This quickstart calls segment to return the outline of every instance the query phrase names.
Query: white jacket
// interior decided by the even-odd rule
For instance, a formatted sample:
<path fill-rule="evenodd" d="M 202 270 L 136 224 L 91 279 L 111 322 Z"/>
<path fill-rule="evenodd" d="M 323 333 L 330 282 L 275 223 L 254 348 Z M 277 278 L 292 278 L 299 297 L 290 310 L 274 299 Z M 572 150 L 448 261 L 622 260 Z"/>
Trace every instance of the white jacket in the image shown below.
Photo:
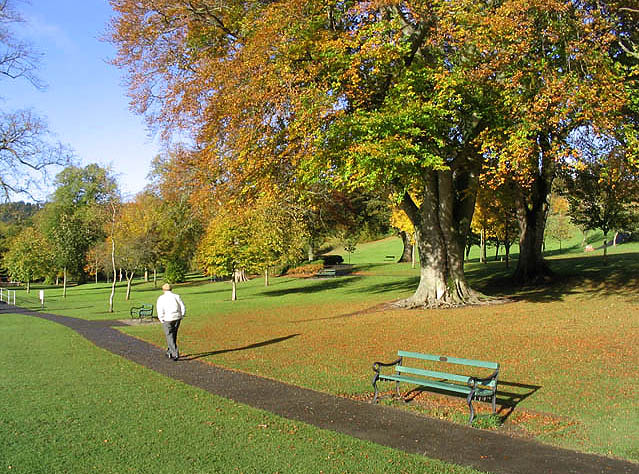
<path fill-rule="evenodd" d="M 166 291 L 158 297 L 156 306 L 157 310 L 158 318 L 161 322 L 172 321 L 182 319 L 185 315 L 185 306 L 179 295 L 175 294 L 170 291 Z"/>

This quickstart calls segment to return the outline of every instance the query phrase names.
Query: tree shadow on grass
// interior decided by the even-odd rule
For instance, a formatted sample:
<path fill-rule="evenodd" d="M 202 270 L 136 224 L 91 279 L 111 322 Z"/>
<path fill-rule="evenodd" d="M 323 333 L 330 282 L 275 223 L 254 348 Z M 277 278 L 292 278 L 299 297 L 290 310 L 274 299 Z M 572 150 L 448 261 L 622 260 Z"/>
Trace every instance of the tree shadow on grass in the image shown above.
<path fill-rule="evenodd" d="M 503 267 L 494 268 L 478 266 L 467 271 L 467 277 L 473 288 L 487 295 L 497 297 L 506 297 L 515 301 L 546 302 L 560 301 L 573 294 L 584 294 L 600 296 L 622 296 L 634 301 L 639 281 L 639 256 L 635 254 L 608 255 L 604 261 L 603 256 L 582 256 L 547 260 L 553 274 L 545 284 L 525 286 L 517 286 L 512 279 L 511 273 L 514 269 L 507 270 Z"/>
<path fill-rule="evenodd" d="M 262 292 L 263 296 L 277 297 L 295 294 L 310 294 L 340 288 L 348 285 L 362 278 L 359 276 L 353 276 L 343 277 L 337 276 L 328 278 L 306 279 L 310 282 L 306 285 L 295 288 L 289 288 L 274 290 L 267 290 Z"/>
<path fill-rule="evenodd" d="M 386 293 L 391 293 L 409 291 L 414 291 L 417 287 L 419 283 L 419 277 L 410 276 L 406 278 L 384 283 L 379 283 L 362 287 L 355 290 L 355 291 L 368 294 L 371 293 L 377 294 Z"/>
<path fill-rule="evenodd" d="M 330 320 L 343 319 L 370 314 L 381 312 L 386 310 L 390 307 L 388 303 L 382 303 L 371 307 L 353 312 L 345 314 L 340 314 L 333 316 L 322 317 L 297 320 L 289 320 L 289 323 L 299 323 Z"/>
<path fill-rule="evenodd" d="M 202 358 L 210 356 L 239 351 L 254 349 L 262 347 L 273 344 L 279 343 L 287 340 L 302 335 L 299 333 L 272 339 L 236 348 L 227 349 L 223 349 L 212 351 L 191 354 L 187 354 L 180 356 L 180 360 L 193 360 Z"/>

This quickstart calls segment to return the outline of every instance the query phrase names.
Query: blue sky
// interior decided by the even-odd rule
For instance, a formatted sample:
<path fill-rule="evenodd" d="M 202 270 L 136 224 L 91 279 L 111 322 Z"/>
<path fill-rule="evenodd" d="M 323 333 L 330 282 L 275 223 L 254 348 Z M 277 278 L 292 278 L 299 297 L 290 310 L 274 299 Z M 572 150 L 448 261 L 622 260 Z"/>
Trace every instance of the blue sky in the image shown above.
<path fill-rule="evenodd" d="M 107 0 L 30 0 L 30 2 L 15 1 L 14 5 L 27 22 L 14 29 L 20 37 L 29 41 L 42 56 L 42 63 L 37 74 L 46 84 L 45 90 L 38 90 L 24 80 L 3 80 L 0 86 L 1 107 L 8 109 L 31 108 L 46 119 L 51 130 L 59 141 L 73 148 L 81 165 L 97 163 L 103 166 L 111 166 L 125 196 L 130 196 L 144 189 L 151 159 L 160 151 L 159 140 L 149 136 L 143 117 L 130 112 L 122 72 L 107 62 L 116 55 L 112 45 L 101 40 L 113 12 Z"/>

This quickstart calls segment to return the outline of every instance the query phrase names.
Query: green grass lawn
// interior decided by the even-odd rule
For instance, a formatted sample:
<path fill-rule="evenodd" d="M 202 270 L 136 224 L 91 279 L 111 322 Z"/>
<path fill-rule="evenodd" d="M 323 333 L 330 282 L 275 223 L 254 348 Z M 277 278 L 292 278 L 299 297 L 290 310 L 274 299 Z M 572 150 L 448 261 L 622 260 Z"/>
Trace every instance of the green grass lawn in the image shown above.
<path fill-rule="evenodd" d="M 504 262 L 490 260 L 488 264 L 479 264 L 475 248 L 466 269 L 471 285 L 487 294 L 511 299 L 505 304 L 434 310 L 383 310 L 382 303 L 408 296 L 414 291 L 420 271 L 409 264 L 386 263 L 385 255 L 399 255 L 401 242 L 391 238 L 375 243 L 359 245 L 351 258 L 355 270 L 350 276 L 324 279 L 273 278 L 268 288 L 260 277 L 238 287 L 239 300 L 232 303 L 230 283 L 195 279 L 177 287 L 188 307 L 188 315 L 180 331 L 180 352 L 214 364 L 278 379 L 329 393 L 362 399 L 370 398 L 371 363 L 376 360 L 392 360 L 399 349 L 501 362 L 499 429 L 571 448 L 639 461 L 639 367 L 639 309 L 636 302 L 639 285 L 639 244 L 631 243 L 609 248 L 605 265 L 601 249 L 585 254 L 580 247 L 581 239 L 548 248 L 549 262 L 557 274 L 552 286 L 521 289 L 511 287 L 509 277 L 515 262 L 507 269 Z M 150 283 L 136 282 L 130 303 L 123 300 L 124 288 L 117 289 L 114 314 L 107 313 L 109 284 L 73 286 L 66 301 L 61 298 L 59 289 L 47 289 L 46 311 L 90 319 L 126 319 L 130 305 L 155 301 L 160 292 Z M 407 408 L 461 423 L 468 417 L 465 400 L 420 392 Z M 140 326 L 123 329 L 128 333 L 163 347 L 163 334 L 157 326 Z M 23 291 L 18 298 L 20 304 L 37 306 L 37 291 L 28 299 Z"/>
<path fill-rule="evenodd" d="M 318 429 L 241 405 L 167 378 L 98 348 L 70 330 L 54 323 L 21 315 L 2 315 L 0 341 L 3 348 L 0 364 L 0 384 L 2 391 L 0 418 L 0 470 L 4 472 L 33 473 L 182 473 L 191 472 L 214 473 L 323 472 L 472 473 L 476 471 L 396 451 L 332 432 Z"/>

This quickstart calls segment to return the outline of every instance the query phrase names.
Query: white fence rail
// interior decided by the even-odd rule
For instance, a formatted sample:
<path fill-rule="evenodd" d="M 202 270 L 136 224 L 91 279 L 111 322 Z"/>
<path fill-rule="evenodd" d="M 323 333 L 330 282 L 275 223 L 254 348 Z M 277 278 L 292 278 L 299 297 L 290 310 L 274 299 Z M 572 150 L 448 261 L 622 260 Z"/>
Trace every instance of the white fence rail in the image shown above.
<path fill-rule="evenodd" d="M 16 303 L 16 290 L 13 290 L 4 288 L 0 288 L 0 302 L 4 302 L 8 304 L 12 304 L 15 305 Z"/>

